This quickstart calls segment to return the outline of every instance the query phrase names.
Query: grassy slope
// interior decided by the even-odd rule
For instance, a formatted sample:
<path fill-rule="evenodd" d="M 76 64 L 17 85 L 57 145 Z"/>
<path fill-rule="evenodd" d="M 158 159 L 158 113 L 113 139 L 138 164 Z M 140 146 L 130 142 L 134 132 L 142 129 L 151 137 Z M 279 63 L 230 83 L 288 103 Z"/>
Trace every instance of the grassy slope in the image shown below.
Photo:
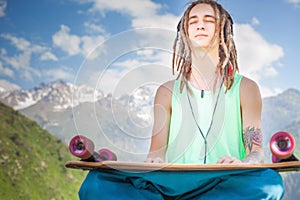
<path fill-rule="evenodd" d="M 68 151 L 67 146 L 46 131 L 42 129 L 33 121 L 26 118 L 18 112 L 0 103 L 0 183 L 1 187 L 0 194 L 1 199 L 74 199 L 78 199 L 77 192 L 84 177 L 86 172 L 64 168 L 64 163 L 68 160 L 74 159 Z"/>

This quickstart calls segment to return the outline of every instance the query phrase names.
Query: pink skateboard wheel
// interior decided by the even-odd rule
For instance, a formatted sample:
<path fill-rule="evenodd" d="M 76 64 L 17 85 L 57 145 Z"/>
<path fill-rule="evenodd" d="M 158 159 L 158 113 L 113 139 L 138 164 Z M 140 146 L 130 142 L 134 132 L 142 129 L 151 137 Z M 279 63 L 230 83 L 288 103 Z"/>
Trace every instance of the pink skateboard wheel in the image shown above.
<path fill-rule="evenodd" d="M 276 159 L 275 158 L 273 159 L 272 157 L 272 160 L 284 159 L 291 157 L 295 148 L 295 140 L 293 136 L 290 133 L 286 132 L 277 132 L 271 137 L 270 144 L 270 149 L 274 157 L 276 157 Z"/>
<path fill-rule="evenodd" d="M 117 160 L 117 156 L 111 151 L 107 149 L 103 148 L 104 149 L 100 149 L 98 152 L 99 155 L 102 160 L 103 161 L 108 160 L 112 161 L 116 161 Z"/>
<path fill-rule="evenodd" d="M 91 140 L 86 137 L 81 135 L 76 135 L 78 136 L 73 137 L 70 142 L 69 147 L 70 152 L 75 156 L 80 158 L 84 160 L 88 159 L 92 157 L 94 152 L 94 144 Z"/>

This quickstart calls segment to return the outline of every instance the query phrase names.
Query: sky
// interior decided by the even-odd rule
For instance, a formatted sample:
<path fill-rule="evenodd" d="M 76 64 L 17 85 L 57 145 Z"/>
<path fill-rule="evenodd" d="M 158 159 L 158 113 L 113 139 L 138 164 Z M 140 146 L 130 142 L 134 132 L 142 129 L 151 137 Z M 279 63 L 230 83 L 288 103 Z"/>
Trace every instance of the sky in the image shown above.
<path fill-rule="evenodd" d="M 0 87 L 6 90 L 10 90 L 18 88 L 30 89 L 36 87 L 41 83 L 47 83 L 58 80 L 62 80 L 77 85 L 85 84 L 104 91 L 106 93 L 131 93 L 143 86 L 157 86 L 169 79 L 176 78 L 172 75 L 171 66 L 172 46 L 175 35 L 176 26 L 189 1 L 185 0 L 53 0 L 0 0 Z M 240 73 L 252 79 L 258 83 L 263 97 L 273 96 L 289 88 L 300 89 L 300 67 L 298 63 L 300 42 L 300 0 L 217 0 L 232 15 L 234 22 L 234 37 L 237 48 Z"/>

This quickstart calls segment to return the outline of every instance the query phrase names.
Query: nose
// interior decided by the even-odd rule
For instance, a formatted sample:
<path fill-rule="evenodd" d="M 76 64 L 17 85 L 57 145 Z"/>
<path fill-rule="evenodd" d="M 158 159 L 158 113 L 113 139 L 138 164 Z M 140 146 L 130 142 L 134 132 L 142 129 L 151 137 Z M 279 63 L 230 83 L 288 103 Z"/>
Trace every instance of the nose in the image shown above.
<path fill-rule="evenodd" d="M 205 27 L 203 21 L 199 20 L 199 22 L 197 24 L 197 30 L 205 30 Z"/>

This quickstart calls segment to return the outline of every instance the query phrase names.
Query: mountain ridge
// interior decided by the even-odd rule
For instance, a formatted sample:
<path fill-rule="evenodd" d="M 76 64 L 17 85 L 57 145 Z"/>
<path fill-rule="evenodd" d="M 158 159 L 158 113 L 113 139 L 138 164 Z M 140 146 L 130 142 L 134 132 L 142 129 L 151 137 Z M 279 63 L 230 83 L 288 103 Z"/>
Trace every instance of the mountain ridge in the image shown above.
<path fill-rule="evenodd" d="M 70 83 L 65 82 L 60 80 L 59 80 L 48 83 L 49 84 L 42 83 L 38 86 L 28 90 L 24 89 L 20 89 L 0 91 L 0 101 L 16 110 L 20 110 L 25 109 L 38 103 L 42 101 L 52 104 L 52 107 L 56 110 L 61 110 L 73 107 L 75 107 L 81 103 L 88 102 L 94 102 L 98 100 L 105 95 L 100 91 L 85 85 L 76 86 Z"/>

